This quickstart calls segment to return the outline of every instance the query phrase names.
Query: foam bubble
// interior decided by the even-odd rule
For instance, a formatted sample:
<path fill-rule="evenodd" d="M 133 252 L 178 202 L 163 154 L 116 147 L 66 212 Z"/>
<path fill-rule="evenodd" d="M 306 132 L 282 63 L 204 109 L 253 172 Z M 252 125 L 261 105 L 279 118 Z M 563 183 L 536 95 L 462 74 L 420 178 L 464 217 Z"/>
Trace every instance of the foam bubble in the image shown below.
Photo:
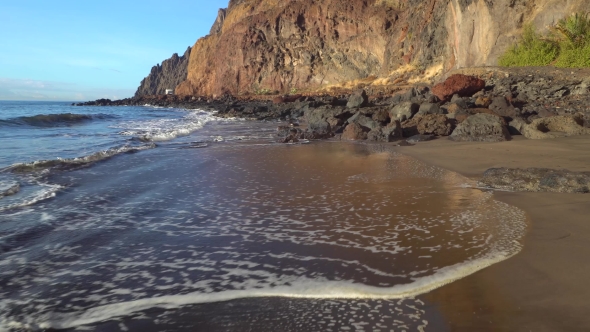
<path fill-rule="evenodd" d="M 179 110 L 177 111 L 187 113 L 178 119 L 173 117 L 156 119 L 132 121 L 121 122 L 112 128 L 125 129 L 119 133 L 124 136 L 133 136 L 143 141 L 148 141 L 157 142 L 168 141 L 182 136 L 186 136 L 204 127 L 207 123 L 215 121 L 220 122 L 235 121 L 235 119 L 221 119 L 214 116 L 214 112 L 207 112 L 200 110 L 189 111 L 187 110 Z"/>

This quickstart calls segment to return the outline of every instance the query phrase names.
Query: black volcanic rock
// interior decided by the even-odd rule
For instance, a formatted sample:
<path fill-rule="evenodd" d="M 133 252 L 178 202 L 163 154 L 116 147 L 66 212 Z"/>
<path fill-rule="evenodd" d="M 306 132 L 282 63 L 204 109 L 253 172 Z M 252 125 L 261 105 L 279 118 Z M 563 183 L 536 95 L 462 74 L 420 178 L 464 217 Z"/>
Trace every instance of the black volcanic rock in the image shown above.
<path fill-rule="evenodd" d="M 163 61 L 161 65 L 157 65 L 152 68 L 150 73 L 147 77 L 143 79 L 138 89 L 135 94 L 136 97 L 151 95 L 156 95 L 165 94 L 165 89 L 175 89 L 177 85 L 184 81 L 187 77 L 188 64 L 192 47 L 189 47 L 184 54 L 185 55 L 179 57 L 177 53 L 173 54 L 171 58 Z"/>

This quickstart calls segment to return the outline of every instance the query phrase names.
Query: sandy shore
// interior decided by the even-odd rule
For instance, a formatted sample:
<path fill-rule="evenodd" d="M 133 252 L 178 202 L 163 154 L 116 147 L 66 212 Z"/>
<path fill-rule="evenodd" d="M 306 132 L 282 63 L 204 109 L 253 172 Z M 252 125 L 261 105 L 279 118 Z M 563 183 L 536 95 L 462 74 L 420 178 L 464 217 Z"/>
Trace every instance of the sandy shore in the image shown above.
<path fill-rule="evenodd" d="M 428 294 L 425 298 L 443 313 L 450 331 L 590 331 L 590 195 L 577 194 L 515 193 L 497 192 L 496 198 L 526 211 L 531 221 L 529 232 L 524 240 L 524 250 L 513 258 Z M 426 162 L 452 170 L 473 178 L 479 177 L 486 169 L 494 167 L 540 167 L 564 169 L 575 171 L 590 171 L 590 135 L 540 141 L 521 139 L 500 143 L 456 143 L 444 139 L 419 144 L 413 147 L 398 147 L 398 151 Z"/>

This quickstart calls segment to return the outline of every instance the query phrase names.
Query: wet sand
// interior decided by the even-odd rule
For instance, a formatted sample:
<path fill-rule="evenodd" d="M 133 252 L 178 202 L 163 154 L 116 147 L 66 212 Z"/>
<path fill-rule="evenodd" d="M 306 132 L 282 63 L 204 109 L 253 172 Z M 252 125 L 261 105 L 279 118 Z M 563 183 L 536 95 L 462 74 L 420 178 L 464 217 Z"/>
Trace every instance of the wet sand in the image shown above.
<path fill-rule="evenodd" d="M 590 325 L 590 205 L 590 194 L 518 193 L 496 192 L 497 199 L 525 210 L 531 222 L 529 231 L 524 240 L 524 250 L 516 256 L 428 294 L 425 298 L 443 313 L 451 331 L 590 331 Z M 494 167 L 541 167 L 567 169 L 574 171 L 590 171 L 590 135 L 543 141 L 535 141 L 518 138 L 510 142 L 498 143 L 456 143 L 444 140 L 422 143 L 412 147 L 399 147 L 398 151 L 423 161 L 449 169 L 473 178 L 479 177 L 486 169 Z"/>

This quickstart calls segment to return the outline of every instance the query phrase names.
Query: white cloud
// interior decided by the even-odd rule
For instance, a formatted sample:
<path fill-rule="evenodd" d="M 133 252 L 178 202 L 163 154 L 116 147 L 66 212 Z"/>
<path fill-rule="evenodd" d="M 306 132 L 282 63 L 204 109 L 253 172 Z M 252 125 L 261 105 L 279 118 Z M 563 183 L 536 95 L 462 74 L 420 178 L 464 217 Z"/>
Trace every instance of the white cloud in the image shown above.
<path fill-rule="evenodd" d="M 85 101 L 106 98 L 114 100 L 131 97 L 135 91 L 130 89 L 116 89 L 94 88 L 70 83 L 23 79 L 0 78 L 0 100 L 44 100 L 67 101 Z"/>

